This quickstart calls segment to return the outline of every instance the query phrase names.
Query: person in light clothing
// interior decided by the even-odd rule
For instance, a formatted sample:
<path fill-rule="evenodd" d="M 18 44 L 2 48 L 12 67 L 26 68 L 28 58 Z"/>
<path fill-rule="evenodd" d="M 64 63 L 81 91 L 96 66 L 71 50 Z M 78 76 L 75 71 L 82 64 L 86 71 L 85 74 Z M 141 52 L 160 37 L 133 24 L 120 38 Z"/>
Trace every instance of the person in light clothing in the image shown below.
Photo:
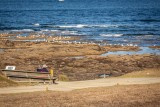
<path fill-rule="evenodd" d="M 52 78 L 54 75 L 54 71 L 52 67 L 50 70 L 50 74 Z"/>

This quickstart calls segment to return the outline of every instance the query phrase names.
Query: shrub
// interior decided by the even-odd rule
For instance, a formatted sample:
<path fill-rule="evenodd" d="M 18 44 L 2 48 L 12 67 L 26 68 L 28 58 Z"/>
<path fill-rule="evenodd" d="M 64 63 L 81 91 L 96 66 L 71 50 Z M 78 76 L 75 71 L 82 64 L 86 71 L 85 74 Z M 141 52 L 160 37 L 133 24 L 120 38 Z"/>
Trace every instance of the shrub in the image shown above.
<path fill-rule="evenodd" d="M 67 75 L 62 74 L 60 75 L 59 76 L 59 81 L 69 81 L 69 77 L 68 79 Z"/>

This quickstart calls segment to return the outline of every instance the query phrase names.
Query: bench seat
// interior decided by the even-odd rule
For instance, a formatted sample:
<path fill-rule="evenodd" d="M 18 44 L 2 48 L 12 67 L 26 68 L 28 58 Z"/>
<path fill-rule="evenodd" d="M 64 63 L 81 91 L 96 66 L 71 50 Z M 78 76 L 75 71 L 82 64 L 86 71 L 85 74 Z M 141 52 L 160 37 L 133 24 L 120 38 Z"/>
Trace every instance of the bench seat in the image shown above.
<path fill-rule="evenodd" d="M 29 71 L 15 70 L 1 70 L 3 74 L 4 73 L 6 77 L 17 78 L 27 79 L 31 82 L 32 79 L 39 80 L 43 80 L 45 84 L 46 81 L 51 81 L 49 82 L 55 83 L 55 81 L 57 78 L 56 77 L 52 77 L 49 72 L 37 72 Z"/>

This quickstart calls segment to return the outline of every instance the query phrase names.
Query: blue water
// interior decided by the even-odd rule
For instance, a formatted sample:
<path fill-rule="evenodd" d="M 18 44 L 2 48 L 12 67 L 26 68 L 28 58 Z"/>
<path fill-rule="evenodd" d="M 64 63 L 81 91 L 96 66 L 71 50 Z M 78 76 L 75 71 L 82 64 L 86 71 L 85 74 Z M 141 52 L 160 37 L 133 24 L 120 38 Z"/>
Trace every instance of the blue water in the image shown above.
<path fill-rule="evenodd" d="M 151 54 L 160 55 L 160 50 L 156 49 L 152 49 L 147 47 L 141 47 L 141 50 L 137 51 L 122 51 L 108 52 L 103 54 L 100 56 L 114 55 L 133 55 L 138 54 L 136 55 L 147 54 Z"/>
<path fill-rule="evenodd" d="M 0 0 L 0 32 L 8 32 L 13 31 L 11 32 L 22 31 L 29 32 L 34 31 L 43 33 L 50 32 L 49 34 L 64 35 L 82 35 L 88 40 L 105 40 L 112 44 L 121 43 L 126 44 L 130 43 L 135 44 L 142 46 L 160 45 L 160 0 L 65 0 L 64 2 L 60 2 L 57 0 Z"/>

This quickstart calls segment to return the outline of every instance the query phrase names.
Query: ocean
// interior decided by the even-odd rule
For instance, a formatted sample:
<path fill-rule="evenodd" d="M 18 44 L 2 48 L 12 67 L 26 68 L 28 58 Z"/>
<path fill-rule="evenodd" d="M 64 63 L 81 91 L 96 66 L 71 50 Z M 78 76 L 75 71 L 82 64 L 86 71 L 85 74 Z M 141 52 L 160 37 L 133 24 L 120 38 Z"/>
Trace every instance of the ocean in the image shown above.
<path fill-rule="evenodd" d="M 0 32 L 15 32 L 20 31 L 25 32 L 29 32 L 46 33 L 52 36 L 57 35 L 61 36 L 65 35 L 78 36 L 83 36 L 83 39 L 89 41 L 105 41 L 112 44 L 129 44 L 127 43 L 135 44 L 139 46 L 147 46 L 160 45 L 160 0 L 66 0 L 62 1 L 54 0 L 0 0 Z"/>

